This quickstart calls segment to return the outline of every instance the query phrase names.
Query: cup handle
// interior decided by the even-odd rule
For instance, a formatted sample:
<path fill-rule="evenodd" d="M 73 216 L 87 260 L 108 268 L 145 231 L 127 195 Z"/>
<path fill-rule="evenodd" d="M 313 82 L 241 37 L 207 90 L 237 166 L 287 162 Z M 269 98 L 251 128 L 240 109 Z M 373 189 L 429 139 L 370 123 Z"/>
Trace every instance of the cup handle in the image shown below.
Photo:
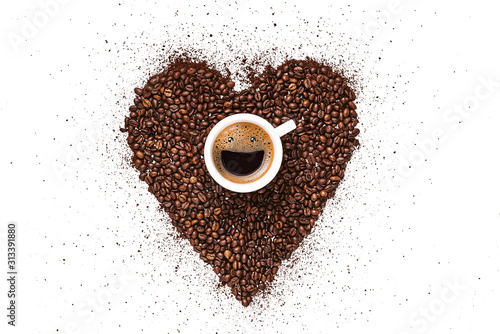
<path fill-rule="evenodd" d="M 285 123 L 275 128 L 275 130 L 279 137 L 281 137 L 286 134 L 296 129 L 296 125 L 294 121 L 292 120 L 290 120 Z"/>

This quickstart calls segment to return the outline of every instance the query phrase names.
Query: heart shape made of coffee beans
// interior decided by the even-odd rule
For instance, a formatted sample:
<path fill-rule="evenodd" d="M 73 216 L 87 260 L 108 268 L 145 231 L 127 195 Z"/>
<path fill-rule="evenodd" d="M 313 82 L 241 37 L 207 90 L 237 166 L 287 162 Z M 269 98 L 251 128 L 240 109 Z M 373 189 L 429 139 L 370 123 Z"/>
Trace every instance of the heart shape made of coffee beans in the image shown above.
<path fill-rule="evenodd" d="M 175 62 L 162 72 L 150 78 L 144 88 L 135 88 L 136 97 L 121 132 L 129 132 L 127 141 L 132 151 L 132 164 L 140 173 L 139 178 L 147 183 L 148 189 L 158 200 L 162 209 L 166 210 L 181 236 L 187 239 L 203 261 L 211 265 L 223 284 L 230 287 L 237 300 L 248 306 L 253 296 L 273 280 L 282 261 L 289 258 L 313 227 L 328 199 L 333 197 L 339 182 L 343 179 L 346 166 L 359 142 L 356 138 L 359 132 L 354 93 L 344 76 L 337 74 L 329 67 L 310 60 L 290 60 L 275 69 L 269 66 L 262 74 L 250 77 L 251 87 L 238 92 L 234 91 L 234 83 L 203 63 L 184 61 Z M 281 169 L 273 181 L 264 188 L 252 193 L 237 193 L 227 190 L 216 183 L 208 173 L 203 157 L 204 142 L 211 128 L 220 120 L 237 113 L 251 113 L 263 117 L 276 127 L 292 118 L 298 126 L 296 130 L 282 137 L 284 153 Z"/>

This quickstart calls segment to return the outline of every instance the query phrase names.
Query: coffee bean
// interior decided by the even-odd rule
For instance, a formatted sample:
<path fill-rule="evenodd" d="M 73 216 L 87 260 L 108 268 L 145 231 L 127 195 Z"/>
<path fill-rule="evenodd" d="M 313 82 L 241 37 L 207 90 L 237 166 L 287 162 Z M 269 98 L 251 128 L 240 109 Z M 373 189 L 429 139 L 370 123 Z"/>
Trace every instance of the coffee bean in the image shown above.
<path fill-rule="evenodd" d="M 149 109 L 150 108 L 152 104 L 151 103 L 148 99 L 144 99 L 142 102 L 142 103 L 146 109 Z"/>
<path fill-rule="evenodd" d="M 203 203 L 205 203 L 207 200 L 206 194 L 205 196 L 203 193 L 198 193 L 198 195 L 197 195 L 199 200 Z"/>
<path fill-rule="evenodd" d="M 335 192 L 344 175 L 346 166 L 359 143 L 356 137 L 359 133 L 354 93 L 345 79 L 330 68 L 314 62 L 292 60 L 275 69 L 270 68 L 253 79 L 250 87 L 240 92 L 233 92 L 235 83 L 226 79 L 218 72 L 203 64 L 184 62 L 174 63 L 161 73 L 150 78 L 145 86 L 134 90 L 136 96 L 121 131 L 128 133 L 127 143 L 132 150 L 132 164 L 139 172 L 139 179 L 146 182 L 149 190 L 158 200 L 162 209 L 166 211 L 182 237 L 187 239 L 203 261 L 210 263 L 223 285 L 228 285 L 237 299 L 246 307 L 252 302 L 252 297 L 272 282 L 282 261 L 288 258 L 310 232 L 327 201 Z M 296 123 L 297 129 L 282 137 L 284 157 L 280 172 L 265 188 L 249 194 L 234 193 L 225 189 L 216 183 L 207 171 L 203 158 L 204 144 L 209 131 L 215 123 L 228 116 L 244 112 L 257 114 L 277 126 L 292 118 Z"/>
<path fill-rule="evenodd" d="M 229 281 L 228 285 L 231 286 L 233 286 L 239 282 L 239 278 L 238 277 L 234 277 Z"/>

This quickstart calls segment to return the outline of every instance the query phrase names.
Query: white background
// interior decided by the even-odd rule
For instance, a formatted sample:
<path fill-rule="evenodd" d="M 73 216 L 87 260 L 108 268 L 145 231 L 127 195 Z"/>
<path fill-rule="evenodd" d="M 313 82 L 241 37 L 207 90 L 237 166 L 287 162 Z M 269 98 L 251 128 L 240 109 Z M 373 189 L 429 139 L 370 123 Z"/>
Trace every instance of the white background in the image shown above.
<path fill-rule="evenodd" d="M 500 267 L 499 142 L 500 60 L 498 6 L 494 1 L 312 1 L 268 2 L 193 1 L 190 5 L 169 1 L 24 1 L 3 2 L 1 11 L 1 93 L 1 197 L 0 268 L 6 267 L 6 226 L 10 220 L 18 224 L 18 315 L 16 328 L 7 325 L 6 268 L 0 285 L 1 332 L 16 333 L 275 333 L 499 333 Z M 179 48 L 195 49 L 197 55 L 219 69 L 229 68 L 237 80 L 244 77 L 241 59 L 245 57 L 276 65 L 288 56 L 321 59 L 349 75 L 358 92 L 361 142 L 335 199 L 330 201 L 315 229 L 280 272 L 274 285 L 245 309 L 224 289 L 218 289 L 215 275 L 177 234 L 128 163 L 124 136 L 117 131 L 133 99 L 133 88 L 143 84 L 150 74 L 164 66 L 166 57 Z"/>

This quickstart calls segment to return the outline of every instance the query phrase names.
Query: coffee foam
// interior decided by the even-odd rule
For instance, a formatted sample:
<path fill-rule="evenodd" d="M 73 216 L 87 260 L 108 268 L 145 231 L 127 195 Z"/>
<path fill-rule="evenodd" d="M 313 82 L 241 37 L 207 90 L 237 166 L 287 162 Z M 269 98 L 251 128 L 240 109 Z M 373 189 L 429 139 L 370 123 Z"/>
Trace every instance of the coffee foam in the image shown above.
<path fill-rule="evenodd" d="M 262 128 L 255 124 L 247 122 L 240 122 L 228 126 L 221 131 L 217 136 L 214 142 L 212 152 L 213 160 L 216 167 L 220 174 L 225 178 L 233 182 L 240 183 L 251 183 L 261 178 L 269 169 L 272 164 L 274 156 L 274 146 L 270 135 Z M 261 167 L 252 174 L 244 176 L 237 176 L 227 171 L 223 166 L 221 159 L 221 151 L 226 150 L 237 152 L 248 153 L 258 151 L 264 151 L 264 157 Z M 255 137 L 255 141 L 250 140 Z"/>

